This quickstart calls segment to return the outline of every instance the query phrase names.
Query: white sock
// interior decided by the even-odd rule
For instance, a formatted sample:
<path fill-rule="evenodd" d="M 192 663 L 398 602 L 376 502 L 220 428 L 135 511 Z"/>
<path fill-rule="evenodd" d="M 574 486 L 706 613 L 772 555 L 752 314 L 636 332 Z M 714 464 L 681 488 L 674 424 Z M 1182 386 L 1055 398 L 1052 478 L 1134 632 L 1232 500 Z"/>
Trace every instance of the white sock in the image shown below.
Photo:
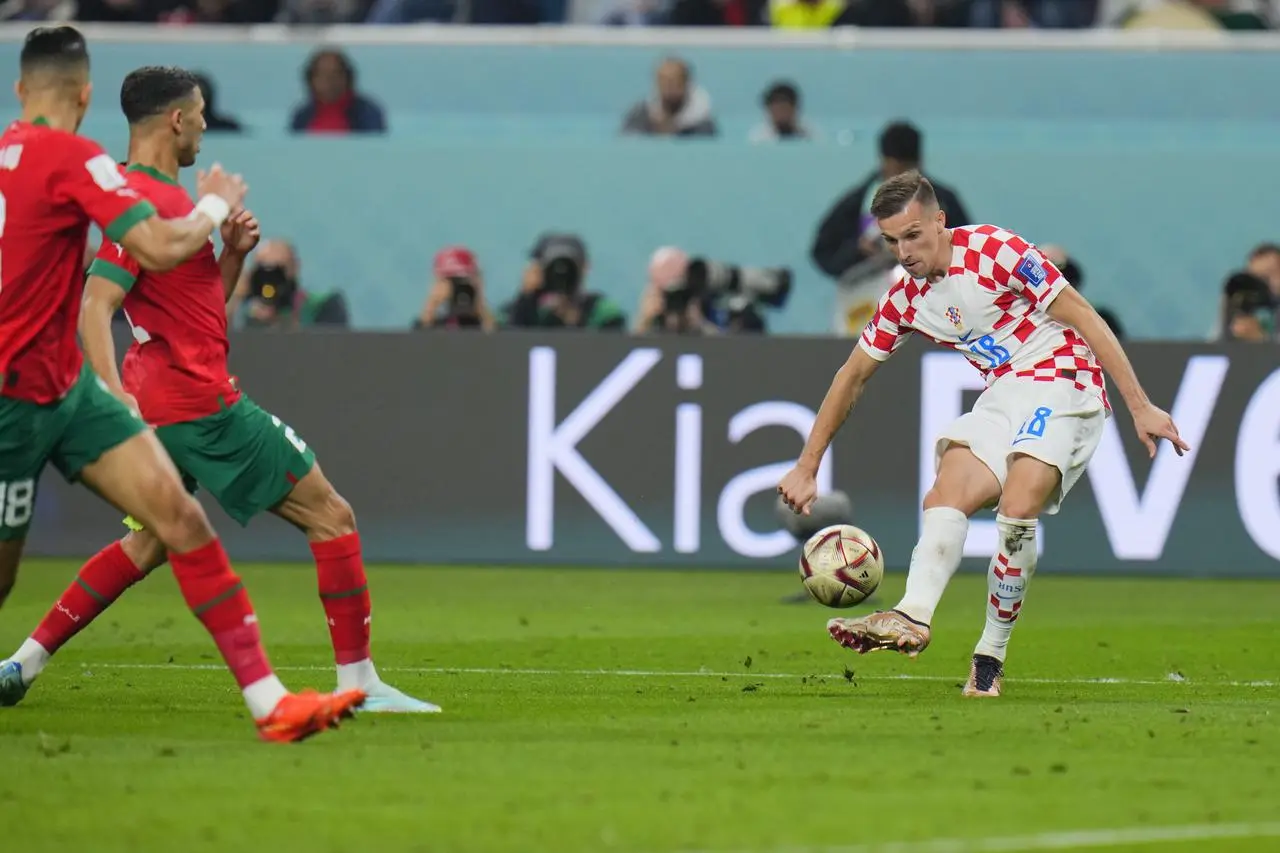
<path fill-rule="evenodd" d="M 21 665 L 23 682 L 29 684 L 41 673 L 51 658 L 51 654 L 40 643 L 28 637 L 10 659 Z"/>
<path fill-rule="evenodd" d="M 353 663 L 337 665 L 337 683 L 339 691 L 355 689 L 364 689 L 380 683 L 380 679 L 370 658 Z"/>
<path fill-rule="evenodd" d="M 987 655 L 1003 662 L 1013 627 L 1020 613 L 1028 584 L 1035 571 L 1037 556 L 1035 519 L 1016 519 L 997 514 L 999 550 L 992 560 L 988 574 L 988 598 L 985 628 L 975 650 L 975 654 Z"/>
<path fill-rule="evenodd" d="M 896 608 L 918 622 L 929 624 L 946 587 L 960 565 L 969 524 L 967 516 L 959 510 L 947 506 L 924 510 L 922 535 L 912 554 L 904 595 Z"/>
<path fill-rule="evenodd" d="M 268 716 L 288 693 L 286 689 L 278 677 L 273 674 L 263 678 L 243 688 L 243 696 L 250 711 L 255 720 L 261 720 Z"/>

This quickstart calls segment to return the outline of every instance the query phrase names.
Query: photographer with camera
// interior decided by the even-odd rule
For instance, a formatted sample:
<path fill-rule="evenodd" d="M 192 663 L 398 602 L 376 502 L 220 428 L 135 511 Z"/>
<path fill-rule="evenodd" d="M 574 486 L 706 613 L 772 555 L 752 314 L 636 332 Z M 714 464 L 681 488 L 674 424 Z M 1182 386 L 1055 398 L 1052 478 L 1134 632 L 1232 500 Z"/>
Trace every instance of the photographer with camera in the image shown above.
<path fill-rule="evenodd" d="M 783 306 L 790 293 L 792 275 L 790 269 L 745 267 L 713 261 L 703 257 L 690 258 L 681 250 L 674 247 L 663 247 L 654 254 L 650 264 L 650 280 L 641 304 L 641 317 L 635 331 L 676 334 L 741 333 L 764 333 L 767 329 L 761 307 L 766 306 L 775 308 Z"/>
<path fill-rule="evenodd" d="M 586 247 L 579 236 L 571 234 L 549 233 L 541 236 L 531 253 L 531 260 L 525 270 L 520 293 L 507 308 L 508 325 L 520 328 L 566 328 L 622 331 L 626 329 L 626 316 L 616 304 L 603 294 L 584 290 L 584 284 L 589 267 Z"/>
<path fill-rule="evenodd" d="M 1249 272 L 1237 272 L 1228 277 L 1223 288 L 1224 309 L 1220 334 L 1220 339 L 1229 341 L 1270 342 L 1275 340 L 1277 306 L 1275 297 L 1267 281 Z"/>
<path fill-rule="evenodd" d="M 412 329 L 465 328 L 493 331 L 496 325 L 483 293 L 483 279 L 474 254 L 464 246 L 451 246 L 441 250 L 436 254 L 433 264 L 434 281 L 420 315 L 413 321 Z"/>
<path fill-rule="evenodd" d="M 285 240 L 265 240 L 256 250 L 254 267 L 246 269 L 227 305 L 229 322 L 242 315 L 244 328 L 289 331 L 318 325 L 349 327 L 349 320 L 346 302 L 341 292 L 311 293 L 304 290 L 299 283 L 300 264 L 293 246 Z"/>

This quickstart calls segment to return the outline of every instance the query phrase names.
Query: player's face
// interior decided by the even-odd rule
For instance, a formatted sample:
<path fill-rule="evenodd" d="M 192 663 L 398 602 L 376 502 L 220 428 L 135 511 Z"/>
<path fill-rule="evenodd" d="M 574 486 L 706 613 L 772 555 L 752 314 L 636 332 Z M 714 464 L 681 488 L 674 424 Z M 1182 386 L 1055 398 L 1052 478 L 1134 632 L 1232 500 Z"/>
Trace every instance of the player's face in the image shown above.
<path fill-rule="evenodd" d="M 184 168 L 193 165 L 199 152 L 206 125 L 204 115 L 205 103 L 201 92 L 197 87 L 192 97 L 180 112 L 177 129 L 177 142 L 179 165 Z"/>
<path fill-rule="evenodd" d="M 917 278 L 925 278 L 938 269 L 945 227 L 944 214 L 935 206 L 924 207 L 917 201 L 912 201 L 902 213 L 878 221 L 884 241 L 908 273 Z"/>

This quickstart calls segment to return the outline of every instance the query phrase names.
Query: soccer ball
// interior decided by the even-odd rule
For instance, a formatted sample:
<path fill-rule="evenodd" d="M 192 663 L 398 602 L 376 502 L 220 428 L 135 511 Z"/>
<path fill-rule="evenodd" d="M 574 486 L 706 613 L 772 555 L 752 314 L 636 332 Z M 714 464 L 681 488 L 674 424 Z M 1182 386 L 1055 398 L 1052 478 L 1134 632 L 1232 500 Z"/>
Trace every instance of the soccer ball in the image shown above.
<path fill-rule="evenodd" d="M 817 602 L 833 608 L 847 608 L 862 602 L 876 590 L 883 578 L 884 568 L 881 550 L 873 538 L 859 528 L 844 523 L 824 528 L 808 539 L 803 547 L 799 563 L 799 569 L 803 585 Z"/>

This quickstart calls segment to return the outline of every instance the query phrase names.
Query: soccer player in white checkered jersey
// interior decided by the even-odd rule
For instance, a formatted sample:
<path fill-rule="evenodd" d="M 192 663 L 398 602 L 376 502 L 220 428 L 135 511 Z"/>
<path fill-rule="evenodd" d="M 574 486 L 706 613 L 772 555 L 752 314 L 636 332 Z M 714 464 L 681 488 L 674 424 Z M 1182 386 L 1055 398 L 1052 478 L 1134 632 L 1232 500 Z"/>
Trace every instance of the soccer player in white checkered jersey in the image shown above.
<path fill-rule="evenodd" d="M 816 496 L 816 474 L 821 458 L 875 370 L 914 333 L 964 354 L 986 379 L 987 387 L 970 411 L 951 424 L 936 441 L 936 479 L 924 499 L 923 530 L 912 556 L 904 595 L 896 607 L 860 618 L 832 618 L 827 629 L 835 641 L 860 653 L 891 649 L 914 657 L 929 645 L 935 608 L 961 561 L 970 516 L 985 508 L 997 509 L 998 549 L 989 566 L 986 621 L 963 693 L 967 696 L 1000 696 L 1007 645 L 1037 563 L 1036 528 L 1040 514 L 1055 514 L 1097 448 L 1110 409 L 1102 370 L 1109 374 L 1134 417 L 1136 431 L 1153 458 L 1160 439 L 1168 439 L 1179 455 L 1189 449 L 1169 415 L 1148 400 L 1121 346 L 1099 315 L 1037 248 L 1010 231 L 989 224 L 948 229 L 931 184 L 916 171 L 887 180 L 876 193 L 870 209 L 906 273 L 883 297 L 846 363 L 837 371 L 797 464 L 782 480 L 777 490 L 794 512 L 808 513 Z"/>

